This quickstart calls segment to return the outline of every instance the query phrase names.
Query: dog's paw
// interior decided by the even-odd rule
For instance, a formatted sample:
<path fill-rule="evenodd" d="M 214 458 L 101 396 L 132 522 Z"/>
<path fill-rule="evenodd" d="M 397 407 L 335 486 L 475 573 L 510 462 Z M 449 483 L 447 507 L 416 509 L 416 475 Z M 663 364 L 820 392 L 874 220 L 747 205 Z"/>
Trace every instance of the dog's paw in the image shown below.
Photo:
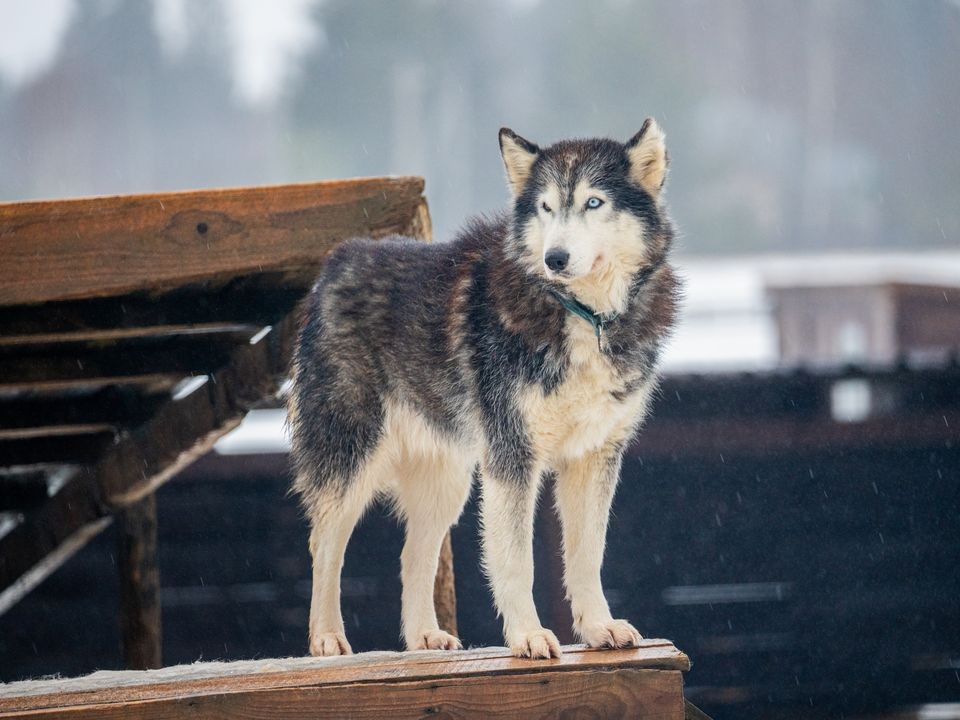
<path fill-rule="evenodd" d="M 310 643 L 310 653 L 314 656 L 333 656 L 348 655 L 352 654 L 352 650 L 343 633 L 329 632 L 327 633 L 320 633 L 312 637 Z"/>
<path fill-rule="evenodd" d="M 407 642 L 408 649 L 413 650 L 439 649 L 444 650 L 457 650 L 462 649 L 462 643 L 458 638 L 442 630 L 427 630 L 417 635 Z"/>
<path fill-rule="evenodd" d="M 531 631 L 513 634 L 508 639 L 509 648 L 514 656 L 535 659 L 560 658 L 562 653 L 560 644 L 553 632 L 543 627 Z"/>
<path fill-rule="evenodd" d="M 617 648 L 638 647 L 642 638 L 639 632 L 628 622 L 622 619 L 610 619 L 604 621 L 586 624 L 582 625 L 578 630 L 581 637 L 590 647 L 599 648 Z"/>

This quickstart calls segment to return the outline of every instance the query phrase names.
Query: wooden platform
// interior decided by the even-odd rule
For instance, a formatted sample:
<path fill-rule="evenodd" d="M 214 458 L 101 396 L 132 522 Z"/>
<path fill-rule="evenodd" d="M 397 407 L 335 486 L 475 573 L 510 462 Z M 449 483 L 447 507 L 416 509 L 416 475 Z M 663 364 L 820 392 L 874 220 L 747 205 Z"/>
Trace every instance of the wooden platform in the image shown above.
<path fill-rule="evenodd" d="M 678 720 L 685 717 L 682 672 L 689 669 L 689 659 L 666 640 L 647 639 L 638 650 L 593 650 L 580 646 L 567 646 L 560 660 L 522 660 L 511 657 L 504 647 L 454 652 L 369 653 L 343 658 L 304 658 L 187 665 L 152 671 L 100 672 L 83 678 L 33 681 L 0 685 L 0 718 L 31 718 L 171 720 L 175 718 L 268 718 L 272 720 L 310 718 L 517 718 L 640 718 Z"/>
<path fill-rule="evenodd" d="M 14 527 L 0 538 L 0 614 L 14 604 L 117 516 L 128 525 L 128 575 L 137 578 L 151 557 L 152 505 L 135 506 L 237 425 L 250 408 L 275 397 L 282 385 L 295 332 L 295 310 L 329 251 L 343 240 L 360 235 L 377 238 L 396 233 L 427 238 L 429 221 L 421 178 L 372 178 L 281 186 L 43 202 L 0 203 L 0 514 L 0 526 Z M 136 587 L 129 597 L 140 599 L 141 626 L 149 623 L 149 594 Z"/>

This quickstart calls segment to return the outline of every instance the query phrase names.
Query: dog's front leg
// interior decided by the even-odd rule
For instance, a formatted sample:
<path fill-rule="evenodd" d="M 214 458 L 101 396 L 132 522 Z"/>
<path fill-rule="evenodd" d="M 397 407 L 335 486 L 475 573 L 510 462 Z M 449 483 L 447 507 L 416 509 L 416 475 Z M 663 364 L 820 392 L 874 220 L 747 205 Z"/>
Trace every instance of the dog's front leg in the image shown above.
<path fill-rule="evenodd" d="M 512 653 L 519 657 L 543 658 L 560 657 L 560 645 L 554 633 L 542 627 L 533 599 L 533 551 L 532 546 L 534 513 L 539 483 L 539 470 L 517 474 L 498 471 L 486 461 L 481 469 L 482 488 L 481 507 L 482 516 L 484 561 L 498 612 L 503 616 L 505 640 Z"/>
<path fill-rule="evenodd" d="M 573 612 L 574 630 L 581 639 L 592 647 L 624 647 L 637 646 L 641 638 L 639 632 L 625 620 L 612 618 L 601 584 L 601 570 L 609 513 L 620 470 L 622 452 L 611 447 L 572 461 L 561 463 L 558 468 L 555 495 L 563 530 L 565 584 Z"/>

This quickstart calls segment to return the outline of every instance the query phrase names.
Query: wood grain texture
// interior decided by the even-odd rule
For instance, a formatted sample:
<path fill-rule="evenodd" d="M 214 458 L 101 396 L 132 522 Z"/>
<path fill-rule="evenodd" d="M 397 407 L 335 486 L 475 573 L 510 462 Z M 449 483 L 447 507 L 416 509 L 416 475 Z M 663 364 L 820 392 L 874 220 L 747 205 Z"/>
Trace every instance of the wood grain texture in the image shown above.
<path fill-rule="evenodd" d="M 133 196 L 0 204 L 0 306 L 119 295 L 136 290 L 170 288 L 202 280 L 265 272 L 289 272 L 311 278 L 322 259 L 336 244 L 360 233 L 378 238 L 398 231 L 428 228 L 421 178 L 371 178 L 268 187 L 212 190 Z"/>
<path fill-rule="evenodd" d="M 210 287 L 210 283 L 193 284 L 162 294 L 142 292 L 116 297 L 46 303 L 41 308 L 31 305 L 0 308 L 0 349 L 11 346 L 117 340 L 130 338 L 249 331 L 251 335 L 260 327 L 274 323 L 289 313 L 306 289 L 278 284 L 282 279 L 264 274 L 234 280 L 221 287 Z"/>
<path fill-rule="evenodd" d="M 529 661 L 512 658 L 503 647 L 461 652 L 376 653 L 335 660 L 313 659 L 214 664 L 165 669 L 157 673 L 113 673 L 74 681 L 47 681 L 13 684 L 0 691 L 0 717 L 128 718 L 159 719 L 188 717 L 205 718 L 257 717 L 261 718 L 354 717 L 358 718 L 481 717 L 642 717 L 679 719 L 683 717 L 682 672 L 690 666 L 685 656 L 665 640 L 647 640 L 641 649 L 601 651 L 569 646 L 560 660 Z M 162 682 L 149 683 L 150 676 L 162 676 Z M 270 662 L 283 665 L 271 671 Z"/>
<path fill-rule="evenodd" d="M 162 638 L 159 570 L 157 562 L 157 527 L 156 494 L 152 493 L 116 513 L 117 545 L 117 565 L 120 583 L 120 623 L 122 651 L 125 668 L 133 670 L 158 669 L 162 664 Z"/>
<path fill-rule="evenodd" d="M 27 437 L 35 430 L 42 430 L 33 435 L 43 434 L 42 428 L 63 426 L 106 425 L 112 427 L 137 425 L 148 419 L 167 395 L 148 395 L 134 391 L 132 387 L 110 387 L 84 394 L 73 393 L 63 396 L 37 395 L 7 399 L 3 402 L 0 417 L 0 437 Z"/>
<path fill-rule="evenodd" d="M 288 317 L 256 345 L 243 344 L 231 352 L 225 366 L 213 374 L 205 386 L 183 399 L 166 398 L 148 421 L 108 445 L 95 464 L 86 468 L 40 508 L 0 540 L 0 615 L 8 609 L 53 571 L 89 539 L 91 530 L 106 527 L 102 520 L 113 511 L 128 505 L 151 493 L 188 464 L 212 448 L 217 439 L 238 425 L 247 411 L 261 399 L 276 393 L 286 373 L 295 332 L 294 318 Z M 60 449 L 68 438 L 43 438 L 5 442 L 17 445 L 24 460 L 24 442 L 57 442 Z M 75 543 L 74 535 L 84 541 Z"/>
<path fill-rule="evenodd" d="M 114 435 L 110 430 L 89 434 L 81 434 L 25 437 L 0 439 L 0 466 L 29 466 L 45 464 L 87 464 L 95 461 L 114 439 Z"/>
<path fill-rule="evenodd" d="M 226 363 L 234 346 L 239 342 L 245 342 L 252 333 L 238 335 L 226 334 L 212 338 L 200 335 L 189 335 L 160 347 L 130 347 L 118 348 L 110 344 L 94 347 L 74 347 L 59 345 L 43 352 L 35 350 L 29 354 L 17 353 L 9 355 L 0 352 L 0 390 L 27 389 L 56 389 L 139 383 L 156 378 L 165 378 L 174 383 L 189 375 L 211 373 Z"/>
<path fill-rule="evenodd" d="M 0 439 L 0 465 L 66 463 L 82 465 L 81 472 L 0 540 L 0 614 L 6 610 L 110 522 L 110 514 L 138 501 L 211 448 L 218 438 L 236 426 L 251 407 L 275 394 L 286 373 L 294 331 L 295 309 L 328 252 L 344 239 L 359 236 L 378 238 L 393 234 L 429 237 L 430 223 L 421 178 L 374 178 L 293 185 L 58 201 L 0 204 Z M 167 392 L 181 380 L 192 375 L 210 375 L 206 387 L 176 401 Z M 249 345 L 267 325 L 272 328 L 264 340 Z"/>

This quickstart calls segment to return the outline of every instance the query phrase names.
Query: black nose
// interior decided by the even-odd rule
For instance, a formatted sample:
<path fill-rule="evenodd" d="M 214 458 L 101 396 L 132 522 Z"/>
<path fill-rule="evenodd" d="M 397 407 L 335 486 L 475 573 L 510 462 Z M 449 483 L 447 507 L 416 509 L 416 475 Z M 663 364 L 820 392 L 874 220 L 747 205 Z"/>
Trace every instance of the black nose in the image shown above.
<path fill-rule="evenodd" d="M 547 267 L 554 272 L 559 272 L 564 270 L 567 266 L 569 259 L 569 253 L 563 249 L 553 248 L 546 252 L 544 260 Z"/>

